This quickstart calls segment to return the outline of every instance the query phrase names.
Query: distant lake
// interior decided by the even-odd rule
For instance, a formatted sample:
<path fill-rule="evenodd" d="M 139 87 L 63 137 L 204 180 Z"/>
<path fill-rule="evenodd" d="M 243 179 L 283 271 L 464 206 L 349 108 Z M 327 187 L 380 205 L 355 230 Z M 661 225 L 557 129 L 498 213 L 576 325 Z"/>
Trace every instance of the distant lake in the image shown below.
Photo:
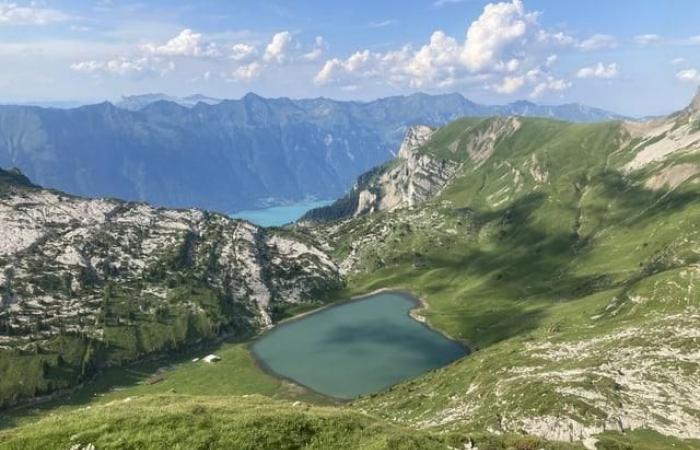
<path fill-rule="evenodd" d="M 328 205 L 333 202 L 329 200 L 304 201 L 284 206 L 278 206 L 261 209 L 251 210 L 243 210 L 230 214 L 231 217 L 244 219 L 260 226 L 281 226 L 295 221 L 300 218 L 303 214 L 312 209 Z"/>
<path fill-rule="evenodd" d="M 324 309 L 299 319 L 282 324 L 255 341 L 252 346 L 252 352 L 267 369 L 323 394 L 342 399 L 351 399 L 361 395 L 380 391 L 394 384 L 417 376 L 431 369 L 443 366 L 465 355 L 466 351 L 462 345 L 447 338 L 410 317 L 408 312 L 417 305 L 416 300 L 404 294 L 388 292 L 377 294 L 355 301 Z"/>

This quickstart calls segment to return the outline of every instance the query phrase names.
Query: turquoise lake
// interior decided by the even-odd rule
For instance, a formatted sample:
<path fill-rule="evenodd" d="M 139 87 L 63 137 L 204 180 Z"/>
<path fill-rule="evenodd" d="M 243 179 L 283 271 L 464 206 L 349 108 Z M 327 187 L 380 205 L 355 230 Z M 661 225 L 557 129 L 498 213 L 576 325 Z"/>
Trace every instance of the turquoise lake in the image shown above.
<path fill-rule="evenodd" d="M 466 351 L 462 345 L 447 338 L 410 317 L 408 312 L 418 304 L 414 299 L 404 294 L 388 292 L 376 294 L 362 299 L 335 306 L 280 325 L 262 336 L 252 344 L 252 352 L 267 369 L 278 375 L 292 380 L 325 395 L 341 399 L 351 399 L 361 395 L 380 391 L 401 381 L 415 377 L 431 369 L 443 366 L 465 355 Z"/>
<path fill-rule="evenodd" d="M 305 201 L 283 206 L 278 206 L 261 209 L 251 210 L 243 210 L 230 214 L 231 217 L 244 219 L 260 226 L 279 226 L 294 222 L 302 216 L 303 214 L 312 209 L 328 205 L 333 201 L 323 201 L 315 200 L 313 201 Z"/>

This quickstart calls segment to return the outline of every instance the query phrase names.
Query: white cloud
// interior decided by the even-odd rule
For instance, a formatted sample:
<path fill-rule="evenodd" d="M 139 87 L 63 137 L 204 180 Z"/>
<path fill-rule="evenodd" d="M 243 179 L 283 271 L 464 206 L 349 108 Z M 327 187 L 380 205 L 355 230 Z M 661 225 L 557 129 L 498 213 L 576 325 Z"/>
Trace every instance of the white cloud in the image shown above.
<path fill-rule="evenodd" d="M 387 84 L 398 87 L 427 88 L 443 88 L 465 83 L 486 82 L 486 87 L 500 93 L 513 93 L 528 84 L 541 83 L 549 75 L 548 71 L 557 59 L 551 50 L 575 44 L 575 39 L 562 32 L 551 32 L 543 28 L 538 22 L 539 13 L 526 11 L 521 0 L 513 0 L 505 2 L 486 4 L 482 13 L 467 29 L 465 39 L 460 41 L 440 30 L 433 32 L 428 43 L 416 48 L 410 45 L 386 52 L 357 51 L 346 59 L 338 58 L 328 59 L 313 80 L 318 84 L 356 85 L 361 81 Z M 524 76 L 532 68 L 538 68 L 539 77 Z M 497 77 L 499 81 L 492 81 Z"/>
<path fill-rule="evenodd" d="M 61 11 L 54 9 L 39 7 L 33 2 L 28 6 L 20 6 L 15 3 L 0 3 L 0 26 L 5 25 L 31 25 L 40 26 L 58 22 L 62 22 L 70 19 L 69 15 Z"/>
<path fill-rule="evenodd" d="M 579 48 L 585 51 L 590 51 L 609 48 L 613 48 L 617 47 L 617 40 L 615 36 L 604 34 L 594 34 L 593 36 L 578 43 Z"/>
<path fill-rule="evenodd" d="M 248 44 L 242 43 L 238 43 L 233 45 L 231 49 L 231 53 L 230 58 L 236 61 L 242 61 L 248 59 L 257 53 L 257 49 L 253 46 Z"/>
<path fill-rule="evenodd" d="M 169 40 L 164 45 L 146 44 L 142 47 L 144 51 L 155 55 L 170 56 L 188 56 L 193 57 L 206 56 L 213 57 L 221 55 L 215 44 L 204 42 L 202 34 L 193 32 L 191 29 L 184 29 L 176 36 Z"/>
<path fill-rule="evenodd" d="M 286 52 L 292 40 L 292 34 L 288 31 L 284 31 L 275 34 L 266 48 L 262 59 L 267 62 L 275 61 L 282 64 L 287 58 Z"/>
<path fill-rule="evenodd" d="M 386 20 L 375 22 L 370 22 L 368 25 L 369 28 L 381 28 L 396 24 L 398 22 L 394 19 L 386 19 Z"/>
<path fill-rule="evenodd" d="M 355 53 L 345 60 L 341 60 L 336 58 L 326 61 L 324 65 L 314 78 L 314 81 L 319 84 L 323 84 L 340 81 L 343 74 L 351 75 L 358 72 L 368 66 L 371 56 L 369 50 Z M 376 58 L 376 55 L 371 57 Z"/>
<path fill-rule="evenodd" d="M 677 79 L 683 82 L 687 82 L 696 84 L 700 83 L 700 73 L 697 69 L 691 68 L 692 69 L 687 69 L 679 71 L 676 75 Z"/>
<path fill-rule="evenodd" d="M 153 73 L 163 75 L 170 71 L 174 70 L 175 65 L 171 61 L 165 62 L 147 57 L 128 58 L 124 57 L 120 57 L 104 61 L 91 60 L 74 63 L 70 66 L 73 71 L 94 75 L 100 75 L 105 74 L 127 76 L 149 74 Z"/>
<path fill-rule="evenodd" d="M 673 58 L 675 59 L 671 60 L 671 64 L 676 66 L 679 65 L 683 64 L 687 61 L 685 58 L 679 57 L 677 58 Z"/>
<path fill-rule="evenodd" d="M 633 36 L 633 41 L 639 45 L 644 46 L 657 43 L 661 41 L 661 36 L 654 34 L 644 34 L 640 35 Z"/>
<path fill-rule="evenodd" d="M 161 45 L 150 43 L 144 44 L 138 48 L 138 53 L 130 55 L 122 55 L 104 60 L 90 60 L 82 61 L 71 64 L 71 69 L 77 72 L 95 76 L 106 75 L 126 76 L 147 75 L 158 75 L 162 76 L 175 70 L 175 63 L 169 58 L 176 57 L 188 57 L 192 58 L 207 57 L 219 57 L 221 54 L 214 43 L 206 42 L 201 34 L 188 29 L 183 29 L 179 34 Z"/>
<path fill-rule="evenodd" d="M 535 86 L 530 94 L 530 97 L 537 98 L 541 96 L 545 93 L 549 91 L 553 91 L 560 92 L 568 89 L 573 85 L 570 81 L 562 79 L 558 79 L 548 74 L 544 80 L 540 82 Z"/>
<path fill-rule="evenodd" d="M 513 55 L 512 47 L 522 43 L 529 30 L 537 26 L 537 13 L 526 13 L 521 0 L 513 0 L 513 3 L 503 3 L 487 4 L 481 16 L 471 24 L 467 32 L 467 36 L 462 53 L 462 59 L 464 63 L 471 71 L 475 72 L 501 65 L 507 60 L 512 59 Z"/>
<path fill-rule="evenodd" d="M 442 31 L 436 31 L 431 35 L 430 42 L 422 47 L 415 53 L 405 65 L 405 70 L 408 74 L 410 78 L 410 85 L 413 87 L 424 87 L 426 84 L 451 85 L 458 70 L 457 65 L 459 61 L 462 49 L 459 43 L 453 38 L 448 36 Z M 404 59 L 406 55 L 396 54 L 389 56 L 390 59 Z"/>
<path fill-rule="evenodd" d="M 292 35 L 287 31 L 276 33 L 271 39 L 262 56 L 255 46 L 245 43 L 228 44 L 230 51 L 223 53 L 214 42 L 207 41 L 202 34 L 187 28 L 174 37 L 161 44 L 149 43 L 139 46 L 134 52 L 103 60 L 89 60 L 76 62 L 70 66 L 74 71 L 93 75 L 113 75 L 164 74 L 175 69 L 173 61 L 177 58 L 199 59 L 198 70 L 205 69 L 209 72 L 218 65 L 230 65 L 223 77 L 228 80 L 249 81 L 260 76 L 267 67 L 276 64 L 281 64 L 294 60 L 293 52 L 301 49 L 291 49 Z M 308 53 L 301 55 L 303 59 L 312 60 L 321 56 L 326 44 L 320 36 L 315 39 L 315 45 Z M 191 79 L 201 80 L 198 75 Z M 201 67 L 204 63 L 211 66 Z M 191 62 L 188 67 L 193 67 Z"/>
<path fill-rule="evenodd" d="M 432 3 L 434 7 L 439 8 L 449 5 L 462 3 L 467 1 L 469 0 L 436 0 Z"/>
<path fill-rule="evenodd" d="M 507 76 L 499 83 L 493 85 L 493 90 L 499 93 L 506 94 L 511 94 L 519 90 L 525 83 L 525 76 L 519 76 L 515 77 Z"/>
<path fill-rule="evenodd" d="M 230 81 L 241 81 L 248 82 L 256 78 L 262 73 L 263 67 L 260 62 L 255 61 L 249 64 L 244 65 L 239 67 L 231 73 L 231 76 L 226 78 Z"/>
<path fill-rule="evenodd" d="M 584 67 L 578 70 L 576 74 L 577 78 L 596 78 L 609 79 L 617 77 L 618 73 L 618 67 L 617 63 L 612 63 L 605 65 L 600 62 L 595 65 L 588 67 Z"/>
<path fill-rule="evenodd" d="M 314 45 L 311 51 L 308 52 L 301 56 L 303 59 L 309 61 L 315 61 L 319 59 L 323 54 L 326 48 L 325 42 L 322 36 L 317 36 L 314 41 Z"/>
<path fill-rule="evenodd" d="M 235 44 L 232 48 L 230 59 L 237 61 L 240 65 L 230 72 L 223 74 L 225 80 L 233 82 L 249 82 L 261 76 L 268 67 L 278 64 L 284 64 L 295 61 L 299 58 L 308 61 L 314 61 L 321 57 L 326 47 L 323 37 L 317 36 L 314 41 L 314 45 L 308 52 L 300 54 L 301 46 L 298 42 L 293 46 L 293 37 L 289 31 L 282 31 L 273 35 L 261 56 L 254 57 L 259 54 L 257 47 L 247 44 Z"/>

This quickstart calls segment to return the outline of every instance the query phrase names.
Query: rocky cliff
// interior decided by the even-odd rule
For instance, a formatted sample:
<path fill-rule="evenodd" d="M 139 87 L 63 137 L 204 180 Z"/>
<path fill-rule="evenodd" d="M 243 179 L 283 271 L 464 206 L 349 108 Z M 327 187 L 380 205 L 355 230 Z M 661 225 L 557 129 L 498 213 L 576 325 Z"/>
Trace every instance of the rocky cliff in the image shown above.
<path fill-rule="evenodd" d="M 324 222 L 381 211 L 389 211 L 399 208 L 413 206 L 434 196 L 444 187 L 455 172 L 458 165 L 450 161 L 442 160 L 420 152 L 419 149 L 429 141 L 434 129 L 424 125 L 409 127 L 395 159 L 391 163 L 362 175 L 348 194 L 331 205 L 308 212 L 300 222 Z"/>

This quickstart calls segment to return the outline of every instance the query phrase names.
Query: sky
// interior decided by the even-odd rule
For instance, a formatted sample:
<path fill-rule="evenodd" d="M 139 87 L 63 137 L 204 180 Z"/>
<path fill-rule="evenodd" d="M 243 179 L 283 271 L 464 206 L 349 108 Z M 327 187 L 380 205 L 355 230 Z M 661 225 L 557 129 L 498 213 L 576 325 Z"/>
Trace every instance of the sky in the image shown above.
<path fill-rule="evenodd" d="M 665 114 L 687 105 L 700 82 L 700 1 L 694 0 L 491 0 L 228 0 L 175 1 L 86 0 L 0 1 L 0 103 L 118 100 L 121 96 L 157 92 L 181 97 L 195 93 L 224 98 L 238 98 L 250 91 L 263 96 L 301 98 L 321 96 L 347 100 L 364 100 L 416 92 L 441 93 L 458 92 L 479 103 L 500 104 L 522 99 L 547 104 L 578 102 L 633 116 Z"/>

